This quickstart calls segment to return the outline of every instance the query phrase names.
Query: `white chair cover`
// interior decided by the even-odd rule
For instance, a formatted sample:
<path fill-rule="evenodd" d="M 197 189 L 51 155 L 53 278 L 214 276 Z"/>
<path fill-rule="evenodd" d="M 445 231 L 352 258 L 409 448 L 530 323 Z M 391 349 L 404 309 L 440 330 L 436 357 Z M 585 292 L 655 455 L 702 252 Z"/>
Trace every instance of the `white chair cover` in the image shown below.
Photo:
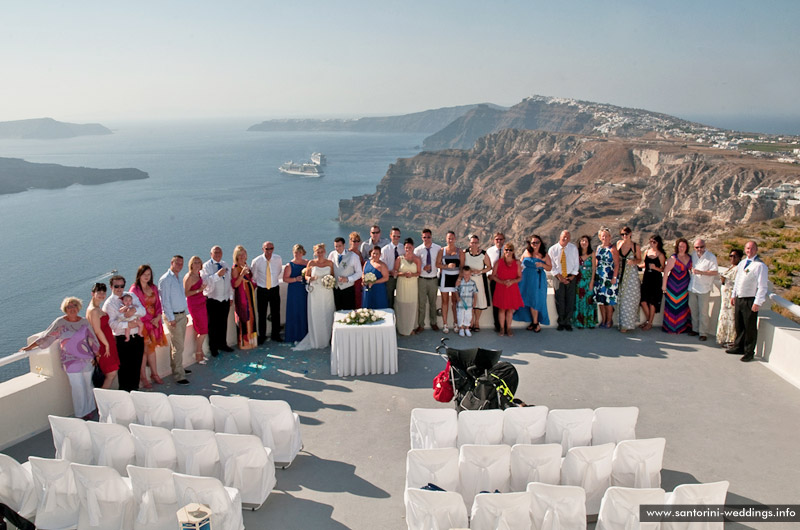
<path fill-rule="evenodd" d="M 177 453 L 178 472 L 197 476 L 222 478 L 220 457 L 215 435 L 211 430 L 196 430 L 172 429 L 172 436 Z"/>
<path fill-rule="evenodd" d="M 244 530 L 241 501 L 238 490 L 224 487 L 218 479 L 211 477 L 198 477 L 175 473 L 173 477 L 178 505 L 183 506 L 193 502 L 207 505 L 212 510 L 211 521 L 211 527 L 215 530 Z"/>
<path fill-rule="evenodd" d="M 598 513 L 603 495 L 611 484 L 612 458 L 615 446 L 612 442 L 604 445 L 584 447 L 575 447 L 569 450 L 562 464 L 561 481 L 563 485 L 581 486 L 585 490 L 586 496 L 586 513 L 591 516 Z"/>
<path fill-rule="evenodd" d="M 545 442 L 562 444 L 562 456 L 565 456 L 568 450 L 573 447 L 591 446 L 593 413 L 592 409 L 557 409 L 549 411 L 547 420 Z"/>
<path fill-rule="evenodd" d="M 129 424 L 137 421 L 136 410 L 131 395 L 126 391 L 110 389 L 94 388 L 94 395 L 98 407 L 99 417 L 99 421 L 103 423 L 116 423 L 127 427 Z"/>
<path fill-rule="evenodd" d="M 436 409 L 424 408 L 416 408 L 411 410 L 410 425 L 410 443 L 411 449 L 426 449 L 450 447 L 457 447 L 458 427 L 457 412 L 452 408 L 440 408 Z"/>
<path fill-rule="evenodd" d="M 146 468 L 130 465 L 127 470 L 133 492 L 134 506 L 134 530 L 174 530 L 177 526 L 177 512 L 180 507 L 177 502 L 172 470 L 164 468 Z"/>
<path fill-rule="evenodd" d="M 252 432 L 261 439 L 264 446 L 272 449 L 275 464 L 284 468 L 289 466 L 303 446 L 300 430 L 299 416 L 292 412 L 291 408 L 286 401 L 278 400 L 267 400 L 249 399 Z"/>
<path fill-rule="evenodd" d="M 533 530 L 581 530 L 586 528 L 586 496 L 583 488 L 576 486 L 555 485 L 540 483 L 529 483 L 526 490 L 531 494 L 531 521 Z"/>
<path fill-rule="evenodd" d="M 472 508 L 471 515 L 470 529 L 477 530 L 530 530 L 531 526 L 530 505 L 531 494 L 527 492 L 501 493 L 500 494 L 486 493 L 476 495 Z"/>
<path fill-rule="evenodd" d="M 8 455 L 0 453 L 0 502 L 8 506 L 22 516 L 28 519 L 36 511 L 37 498 L 34 489 L 32 474 L 29 466 L 21 464 Z"/>
<path fill-rule="evenodd" d="M 661 472 L 666 439 L 662 438 L 653 438 L 651 439 L 627 440 L 618 443 L 613 454 L 612 463 L 612 485 L 616 486 L 636 488 L 659 488 L 661 483 Z"/>
<path fill-rule="evenodd" d="M 458 468 L 459 450 L 455 448 L 440 448 L 438 449 L 412 449 L 408 451 L 406 463 L 406 479 L 405 488 L 420 488 L 431 483 L 447 491 L 458 491 L 459 485 L 459 472 Z"/>
<path fill-rule="evenodd" d="M 52 433 L 56 454 L 56 458 L 84 464 L 93 464 L 93 460 L 92 445 L 90 435 L 85 420 L 77 418 L 71 418 L 48 415 Z"/>
<path fill-rule="evenodd" d="M 526 491 L 527 483 L 536 482 L 551 484 L 560 484 L 561 464 L 561 446 L 557 444 L 542 444 L 538 445 L 516 444 L 511 448 L 510 463 L 511 473 L 510 486 L 512 492 Z"/>
<path fill-rule="evenodd" d="M 96 465 L 113 467 L 121 476 L 127 476 L 126 466 L 135 462 L 135 452 L 134 439 L 127 426 L 113 423 L 90 422 L 85 422 L 91 438 L 94 461 Z"/>
<path fill-rule="evenodd" d="M 665 491 L 660 488 L 642 488 L 610 487 L 603 497 L 597 521 L 596 530 L 660 530 L 660 523 L 656 522 L 639 522 L 639 507 L 643 504 L 665 504 Z"/>
<path fill-rule="evenodd" d="M 29 460 L 37 498 L 37 504 L 35 522 L 37 528 L 47 530 L 57 530 L 76 527 L 78 523 L 78 518 L 80 503 L 73 475 L 69 461 L 61 459 L 49 459 L 30 456 Z"/>
<path fill-rule="evenodd" d="M 214 430 L 214 417 L 210 403 L 207 397 L 200 395 L 182 395 L 172 394 L 167 397 L 173 410 L 174 420 L 174 427 L 179 429 L 196 430 Z"/>
<path fill-rule="evenodd" d="M 511 448 L 506 445 L 474 445 L 468 444 L 461 447 L 459 458 L 460 491 L 464 499 L 465 504 L 470 510 L 475 495 L 483 491 L 493 492 L 497 490 L 502 493 L 509 492 L 510 468 L 510 456 Z"/>
<path fill-rule="evenodd" d="M 78 525 L 79 529 L 118 530 L 129 530 L 133 528 L 133 497 L 131 489 L 116 470 L 107 466 L 98 466 L 73 463 L 70 466 L 73 472 L 80 502 Z"/>
<path fill-rule="evenodd" d="M 241 396 L 224 396 L 215 394 L 209 397 L 213 412 L 216 432 L 221 432 L 233 434 L 252 434 L 251 419 L 251 415 L 249 405 L 249 398 Z"/>
<path fill-rule="evenodd" d="M 503 431 L 503 443 L 508 445 L 523 444 L 541 444 L 545 442 L 546 425 L 549 409 L 545 406 L 534 406 L 530 407 L 512 407 L 504 410 Z"/>
<path fill-rule="evenodd" d="M 468 522 L 467 509 L 460 494 L 449 491 L 442 492 L 438 491 L 430 491 L 410 488 L 405 491 L 406 521 L 409 530 L 448 530 L 452 528 L 467 528 Z"/>
<path fill-rule="evenodd" d="M 674 491 L 666 495 L 666 504 L 686 504 L 699 505 L 716 504 L 720 505 L 725 504 L 729 484 L 728 480 L 719 482 L 700 484 L 686 484 L 675 487 Z M 663 522 L 661 526 L 662 530 L 721 530 L 725 527 L 723 522 Z"/>
<path fill-rule="evenodd" d="M 261 507 L 276 484 L 275 467 L 271 449 L 264 447 L 260 439 L 256 435 L 240 434 L 215 433 L 223 472 L 223 482 L 226 486 L 233 487 L 239 490 L 242 504 L 257 509 Z"/>
<path fill-rule="evenodd" d="M 177 470 L 177 453 L 171 432 L 165 428 L 154 426 L 147 426 L 131 423 L 129 428 L 134 439 L 134 445 L 137 465 L 141 467 L 156 468 L 167 468 L 171 470 Z"/>
<path fill-rule="evenodd" d="M 595 409 L 592 425 L 592 445 L 601 445 L 607 443 L 618 443 L 624 440 L 636 440 L 636 427 L 639 411 L 638 407 L 602 407 Z"/>
<path fill-rule="evenodd" d="M 503 422 L 504 414 L 502 410 L 498 409 L 491 409 L 489 410 L 466 410 L 458 414 L 458 446 L 460 447 L 465 444 L 490 445 L 498 445 L 503 443 Z"/>
<path fill-rule="evenodd" d="M 168 398 L 166 394 L 155 392 L 130 391 L 130 395 L 135 407 L 138 424 L 146 426 L 156 426 L 171 429 L 174 427 L 174 414 Z"/>

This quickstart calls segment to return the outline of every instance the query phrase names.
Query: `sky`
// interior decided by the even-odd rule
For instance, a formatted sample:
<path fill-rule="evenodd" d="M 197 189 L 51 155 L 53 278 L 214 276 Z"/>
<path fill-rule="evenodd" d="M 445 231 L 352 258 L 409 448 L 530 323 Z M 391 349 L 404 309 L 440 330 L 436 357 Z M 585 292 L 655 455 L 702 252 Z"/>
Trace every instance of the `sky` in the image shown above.
<path fill-rule="evenodd" d="M 547 1 L 405 0 L 401 1 L 143 0 L 136 2 L 30 0 L 6 1 L 0 21 L 0 121 L 45 117 L 81 123 L 121 120 L 242 118 L 254 121 L 287 117 L 352 117 L 401 114 L 442 107 L 487 102 L 510 106 L 531 95 L 565 97 L 661 112 L 720 126 L 747 130 L 746 122 L 793 130 L 764 131 L 800 133 L 800 30 L 800 1 L 715 0 Z"/>

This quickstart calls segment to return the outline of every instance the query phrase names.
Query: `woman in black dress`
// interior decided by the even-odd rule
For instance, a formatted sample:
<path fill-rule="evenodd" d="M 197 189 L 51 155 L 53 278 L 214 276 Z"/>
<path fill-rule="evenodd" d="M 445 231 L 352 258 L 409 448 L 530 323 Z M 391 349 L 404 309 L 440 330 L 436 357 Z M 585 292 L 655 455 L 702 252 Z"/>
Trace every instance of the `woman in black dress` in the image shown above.
<path fill-rule="evenodd" d="M 644 268 L 643 278 L 641 288 L 641 307 L 647 320 L 639 327 L 644 330 L 651 329 L 655 314 L 660 312 L 660 308 L 663 295 L 662 288 L 662 275 L 666 260 L 662 239 L 659 235 L 655 234 L 650 237 L 648 250 L 646 252 L 641 266 Z"/>

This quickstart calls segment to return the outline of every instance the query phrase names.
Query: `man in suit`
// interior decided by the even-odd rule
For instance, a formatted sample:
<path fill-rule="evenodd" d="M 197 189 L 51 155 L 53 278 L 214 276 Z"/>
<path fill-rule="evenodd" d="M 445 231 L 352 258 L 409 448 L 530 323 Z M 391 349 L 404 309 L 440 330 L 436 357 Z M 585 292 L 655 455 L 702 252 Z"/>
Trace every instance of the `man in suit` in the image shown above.
<path fill-rule="evenodd" d="M 281 342 L 280 331 L 280 309 L 281 301 L 280 297 L 279 280 L 282 275 L 283 266 L 281 257 L 274 253 L 274 244 L 270 241 L 265 241 L 262 245 L 263 254 L 257 256 L 252 260 L 250 265 L 257 288 L 256 292 L 258 311 L 258 344 L 263 344 L 266 339 L 266 323 L 267 312 L 271 317 L 271 341 Z"/>
<path fill-rule="evenodd" d="M 757 326 L 758 312 L 766 299 L 768 287 L 768 272 L 766 264 L 761 261 L 757 254 L 758 250 L 757 244 L 753 241 L 748 241 L 745 245 L 745 259 L 741 260 L 738 266 L 732 296 L 730 303 L 735 306 L 734 313 L 736 336 L 734 346 L 725 351 L 730 354 L 742 355 L 741 362 L 751 362 L 754 358 L 757 335 Z"/>
<path fill-rule="evenodd" d="M 334 244 L 334 251 L 329 253 L 328 259 L 332 261 L 334 265 L 334 276 L 336 279 L 336 285 L 334 289 L 334 301 L 336 310 L 351 310 L 356 308 L 355 290 L 354 282 L 360 278 L 362 273 L 359 256 L 345 248 L 345 240 L 341 237 L 336 237 Z"/>
<path fill-rule="evenodd" d="M 203 276 L 208 278 L 208 283 L 204 289 L 208 318 L 208 336 L 210 353 L 214 357 L 219 356 L 219 351 L 234 352 L 227 344 L 227 325 L 231 306 L 233 302 L 233 291 L 231 283 L 230 268 L 222 259 L 223 252 L 220 246 L 213 246 L 210 252 L 211 259 L 203 264 Z"/>

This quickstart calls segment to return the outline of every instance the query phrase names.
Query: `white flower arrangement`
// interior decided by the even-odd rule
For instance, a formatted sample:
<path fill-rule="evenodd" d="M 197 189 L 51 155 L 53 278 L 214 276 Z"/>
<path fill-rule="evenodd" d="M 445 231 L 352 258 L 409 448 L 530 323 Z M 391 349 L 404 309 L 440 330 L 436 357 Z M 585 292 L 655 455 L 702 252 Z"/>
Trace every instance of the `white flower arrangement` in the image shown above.
<path fill-rule="evenodd" d="M 333 275 L 328 274 L 328 275 L 323 276 L 321 280 L 321 283 L 324 288 L 328 290 L 333 289 L 336 284 L 336 281 Z"/>
<path fill-rule="evenodd" d="M 375 274 L 371 272 L 369 272 L 364 274 L 363 279 L 363 283 L 365 286 L 367 290 L 377 281 L 377 278 Z"/>
<path fill-rule="evenodd" d="M 385 320 L 377 314 L 373 309 L 362 308 L 350 312 L 341 322 L 347 325 L 363 325 L 381 322 Z"/>

